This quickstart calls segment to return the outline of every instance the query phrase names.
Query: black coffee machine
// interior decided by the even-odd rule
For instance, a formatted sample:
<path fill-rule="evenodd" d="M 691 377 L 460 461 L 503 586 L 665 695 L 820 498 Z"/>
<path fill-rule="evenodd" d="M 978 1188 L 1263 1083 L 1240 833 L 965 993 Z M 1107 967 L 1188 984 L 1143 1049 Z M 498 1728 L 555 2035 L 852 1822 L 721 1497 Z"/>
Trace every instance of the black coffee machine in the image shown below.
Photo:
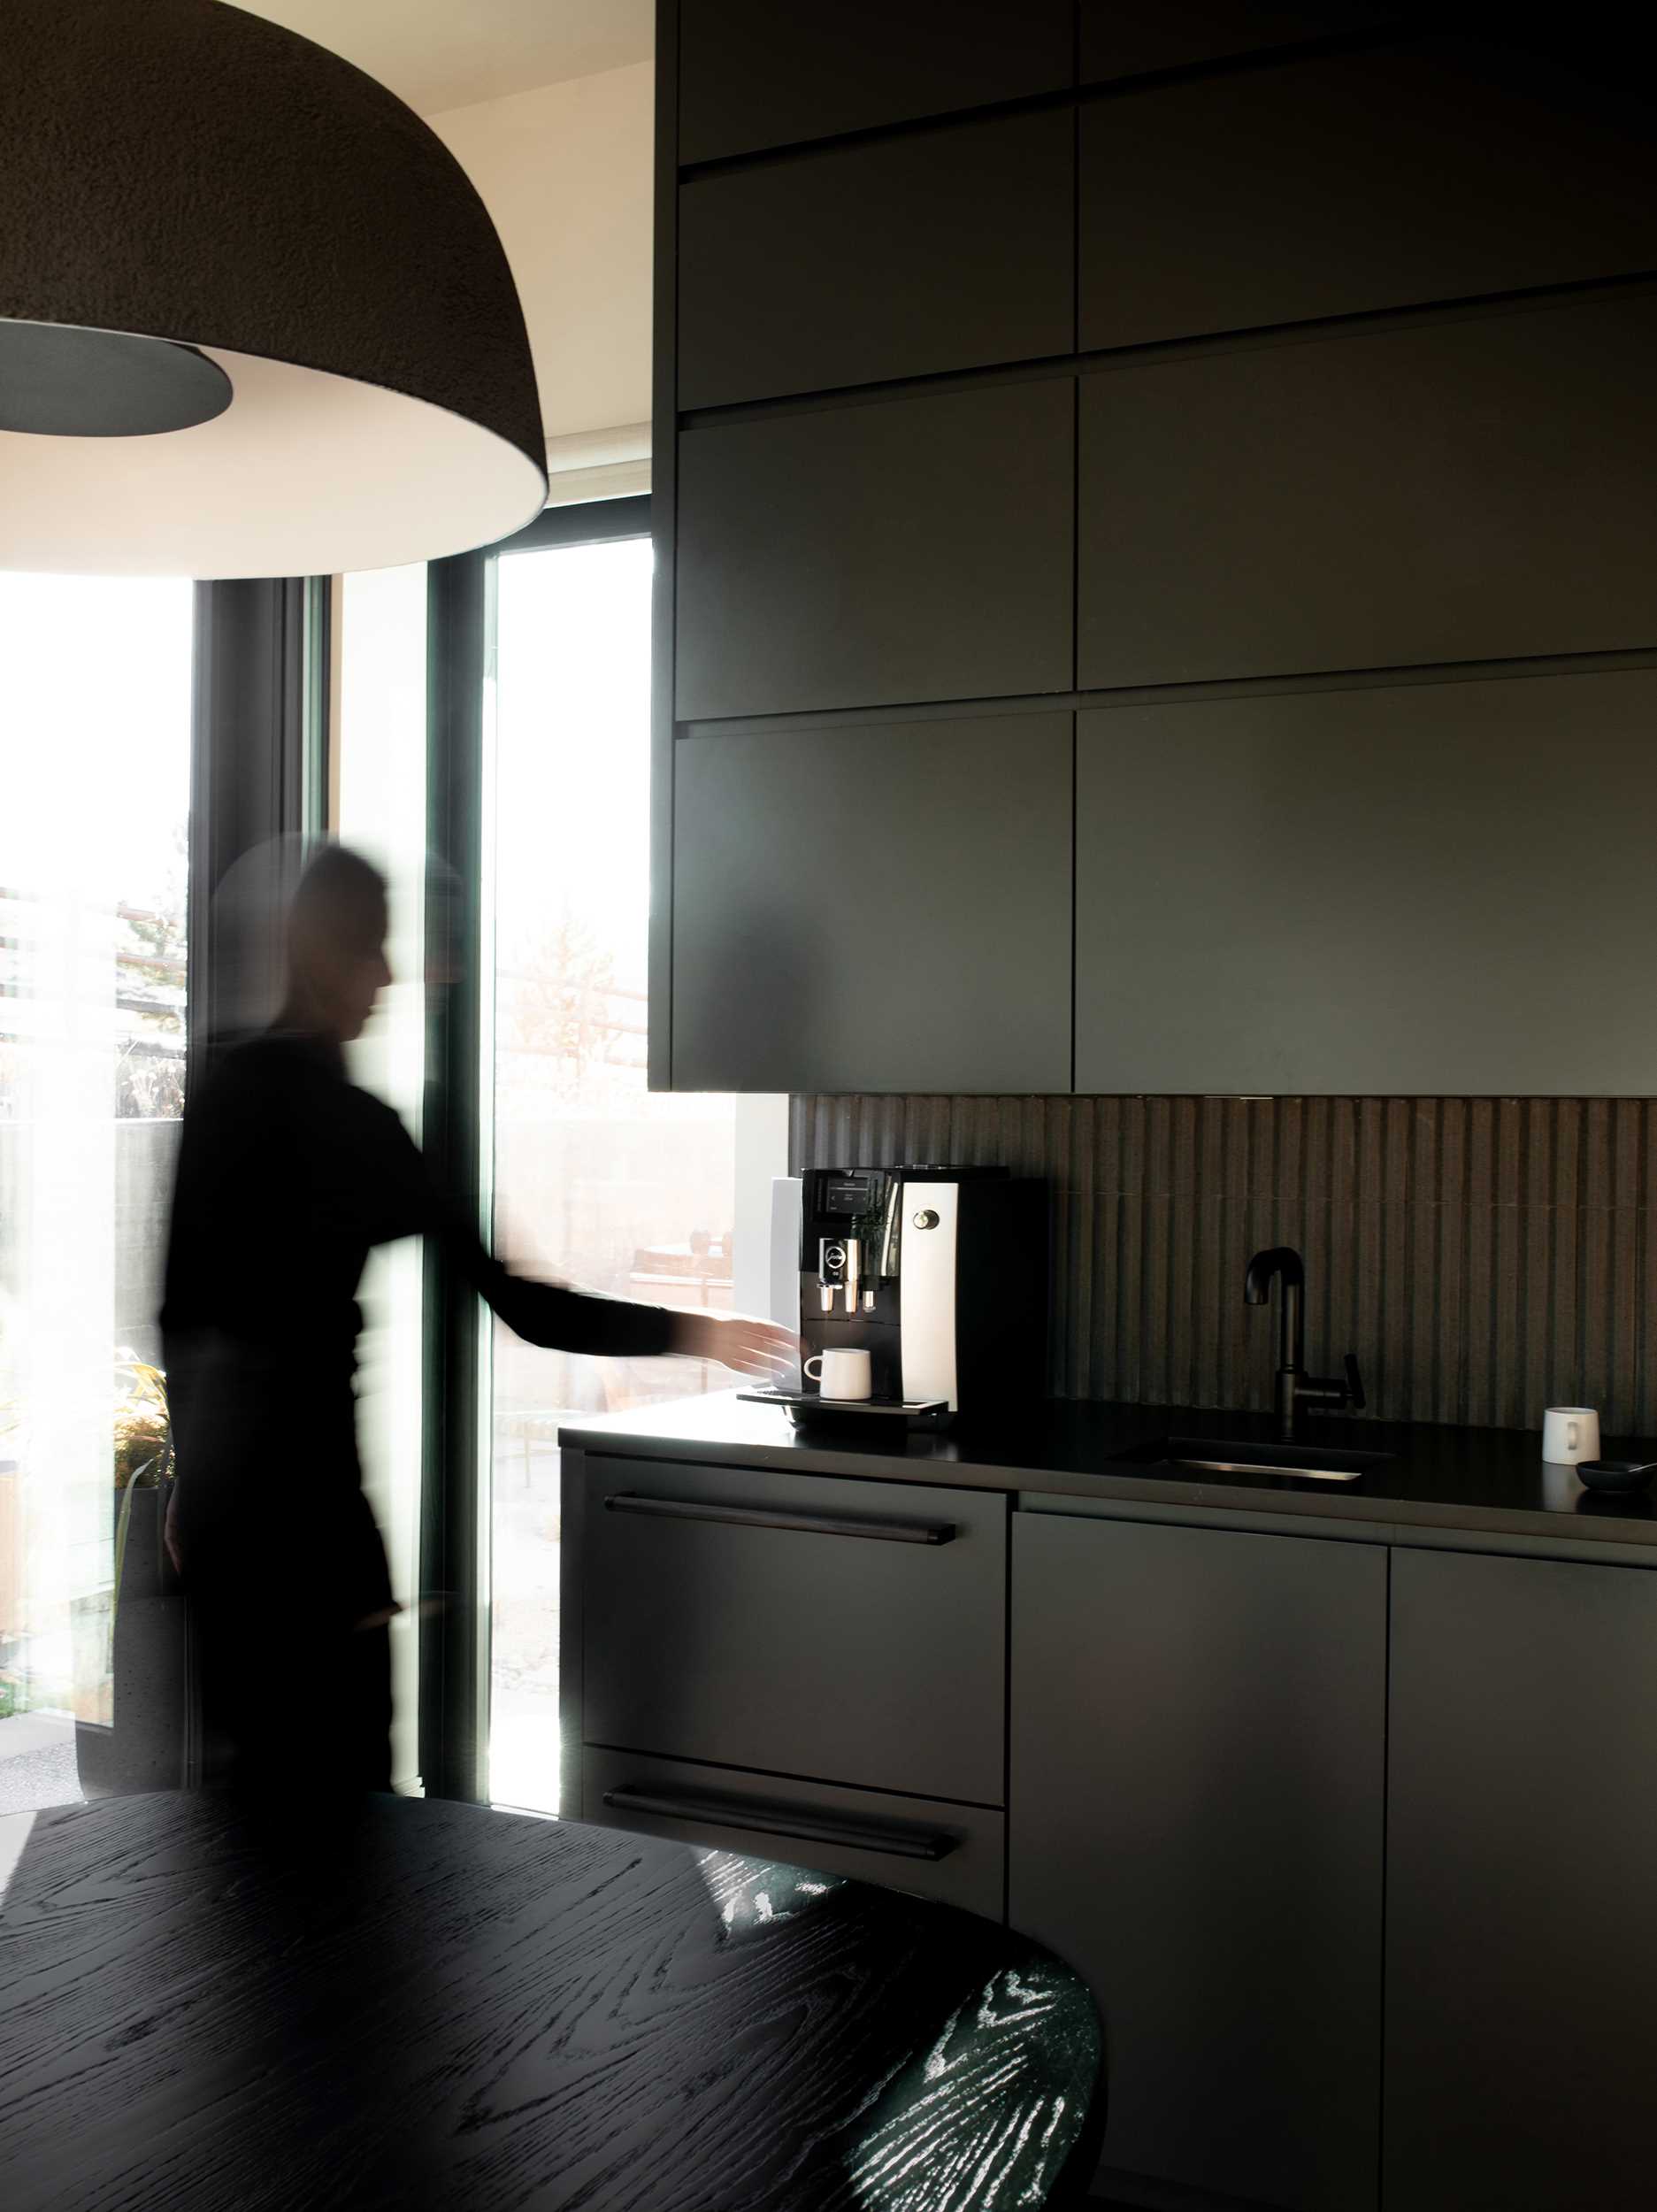
<path fill-rule="evenodd" d="M 775 1186 L 782 1217 L 773 1225 L 773 1249 L 779 1265 L 791 1243 L 798 1253 L 798 1305 L 778 1317 L 797 1324 L 809 1352 L 862 1347 L 871 1353 L 872 1413 L 929 1407 L 940 1417 L 990 1413 L 1045 1396 L 1048 1263 L 1047 1187 L 1039 1179 L 1013 1178 L 1006 1170 L 932 1164 L 814 1170 Z"/>

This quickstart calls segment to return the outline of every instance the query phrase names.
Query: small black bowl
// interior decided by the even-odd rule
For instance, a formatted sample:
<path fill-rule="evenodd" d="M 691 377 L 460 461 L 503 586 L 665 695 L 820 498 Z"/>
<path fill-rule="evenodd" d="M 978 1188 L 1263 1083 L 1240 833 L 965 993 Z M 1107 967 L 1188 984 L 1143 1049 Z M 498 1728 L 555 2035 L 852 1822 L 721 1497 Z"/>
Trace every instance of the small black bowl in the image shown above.
<path fill-rule="evenodd" d="M 1650 1463 L 1594 1460 L 1577 1463 L 1575 1471 L 1586 1488 L 1600 1494 L 1627 1495 L 1644 1491 L 1649 1486 L 1657 1469 Z"/>

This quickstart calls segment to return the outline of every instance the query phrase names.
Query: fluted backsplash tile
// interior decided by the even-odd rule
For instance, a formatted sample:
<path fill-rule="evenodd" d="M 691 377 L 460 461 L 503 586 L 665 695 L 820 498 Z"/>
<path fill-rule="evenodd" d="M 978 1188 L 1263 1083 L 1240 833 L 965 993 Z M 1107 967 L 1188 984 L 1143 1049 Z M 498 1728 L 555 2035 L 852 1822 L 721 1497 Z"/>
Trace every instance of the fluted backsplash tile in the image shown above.
<path fill-rule="evenodd" d="M 811 1096 L 791 1101 L 791 1161 L 798 1167 L 921 1160 L 1001 1165 L 1048 1180 L 1052 1196 L 1051 1387 L 1059 1396 L 1262 1408 L 1270 1404 L 1274 1314 L 1242 1305 L 1242 1272 L 1252 1251 L 1279 1241 L 1297 1246 L 1308 1262 L 1308 1363 L 1333 1373 L 1348 1348 L 1360 1355 L 1373 1416 L 1532 1427 L 1551 1402 L 1599 1405 L 1611 1433 L 1657 1433 L 1657 1374 L 1648 1346 L 1648 1317 L 1657 1314 L 1657 1117 L 1647 1100 Z"/>

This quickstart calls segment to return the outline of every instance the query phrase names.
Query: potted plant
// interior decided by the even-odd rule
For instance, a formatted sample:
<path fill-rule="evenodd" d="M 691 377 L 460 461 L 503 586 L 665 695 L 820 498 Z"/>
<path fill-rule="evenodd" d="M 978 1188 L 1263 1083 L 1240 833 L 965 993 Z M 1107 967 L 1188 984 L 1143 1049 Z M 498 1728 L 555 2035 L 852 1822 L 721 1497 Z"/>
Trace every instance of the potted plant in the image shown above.
<path fill-rule="evenodd" d="M 185 1778 L 186 1674 L 181 1599 L 163 1538 L 173 1475 L 174 1458 L 165 1375 L 126 1348 L 115 1355 L 116 1402 L 113 1431 L 113 1557 L 109 1621 L 109 1664 L 114 1683 L 111 1724 L 76 1722 L 77 1759 L 82 1788 L 90 1794 L 180 1786 Z"/>

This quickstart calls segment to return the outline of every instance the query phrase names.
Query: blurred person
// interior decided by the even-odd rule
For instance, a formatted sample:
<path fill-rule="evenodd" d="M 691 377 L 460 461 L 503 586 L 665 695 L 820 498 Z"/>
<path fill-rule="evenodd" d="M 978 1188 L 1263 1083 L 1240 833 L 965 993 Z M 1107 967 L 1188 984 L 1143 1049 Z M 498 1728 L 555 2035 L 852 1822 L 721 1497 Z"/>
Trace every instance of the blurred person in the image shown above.
<path fill-rule="evenodd" d="M 355 1431 L 356 1292 L 371 1247 L 415 1233 L 440 1236 L 456 1270 L 515 1332 L 536 1346 L 618 1357 L 678 1354 L 774 1380 L 786 1376 L 800 1348 L 787 1331 L 746 1317 L 683 1313 L 583 1294 L 514 1275 L 486 1252 L 474 1229 L 440 1194 L 416 1145 L 391 1108 L 347 1080 L 342 1047 L 359 1035 L 390 976 L 385 879 L 358 855 L 333 845 L 310 862 L 292 895 L 285 927 L 286 995 L 272 1025 L 226 1052 L 184 1111 L 161 1320 L 179 1471 L 166 1533 L 190 1603 L 202 1694 L 204 1778 L 283 1792 L 389 1788 L 389 1622 L 396 1610 L 381 1539 L 360 1484 Z"/>

